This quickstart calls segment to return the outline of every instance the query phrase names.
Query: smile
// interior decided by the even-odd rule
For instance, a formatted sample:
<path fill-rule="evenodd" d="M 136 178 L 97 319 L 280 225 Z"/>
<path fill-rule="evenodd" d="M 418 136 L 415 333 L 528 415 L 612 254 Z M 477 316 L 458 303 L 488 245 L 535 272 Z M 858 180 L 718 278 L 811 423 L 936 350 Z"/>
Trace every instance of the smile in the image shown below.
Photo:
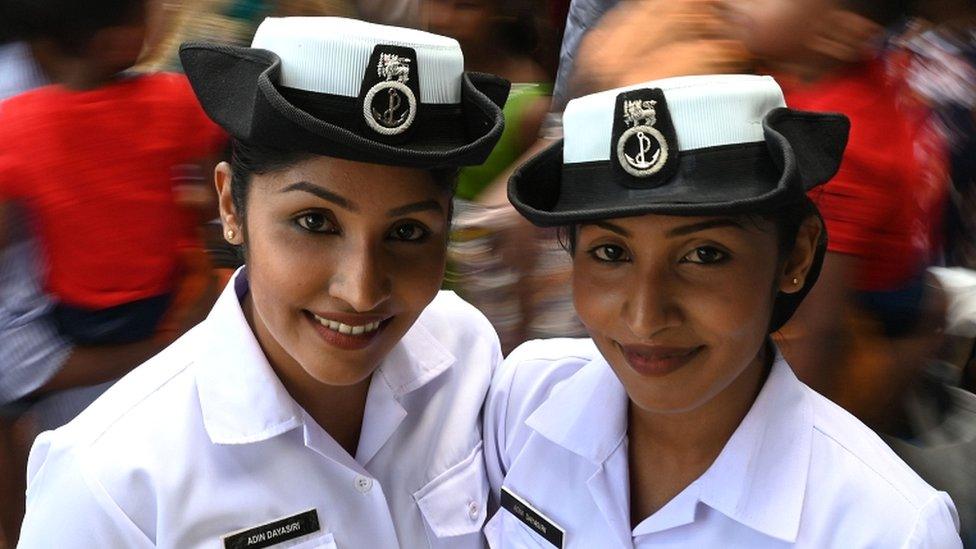
<path fill-rule="evenodd" d="M 331 320 L 312 314 L 313 318 L 323 326 L 329 329 L 343 334 L 354 335 L 360 335 L 374 332 L 379 329 L 382 322 L 380 321 L 371 322 L 363 325 L 351 325 L 336 321 Z"/>
<path fill-rule="evenodd" d="M 663 377 L 681 368 L 694 359 L 702 350 L 703 346 L 691 347 L 668 347 L 637 345 L 622 345 L 618 343 L 626 361 L 634 371 L 643 376 L 652 377 Z"/>

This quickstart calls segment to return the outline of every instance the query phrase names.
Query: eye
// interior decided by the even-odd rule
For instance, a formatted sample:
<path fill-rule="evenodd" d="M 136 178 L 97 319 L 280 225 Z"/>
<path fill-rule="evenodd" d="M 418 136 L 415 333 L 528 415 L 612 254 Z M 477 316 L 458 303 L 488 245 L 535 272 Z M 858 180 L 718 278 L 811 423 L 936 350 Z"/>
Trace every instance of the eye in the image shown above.
<path fill-rule="evenodd" d="M 319 233 L 334 232 L 334 228 L 325 214 L 315 212 L 303 213 L 295 219 L 295 222 L 306 231 Z"/>
<path fill-rule="evenodd" d="M 724 252 L 712 246 L 704 246 L 694 249 L 682 258 L 682 262 L 701 264 L 714 264 L 719 263 L 727 259 L 728 255 Z"/>
<path fill-rule="evenodd" d="M 622 247 L 614 245 L 601 245 L 590 250 L 589 254 L 599 261 L 606 262 L 619 262 L 627 260 L 626 253 Z"/>
<path fill-rule="evenodd" d="M 429 231 L 420 225 L 415 223 L 404 223 L 393 228 L 388 237 L 399 241 L 414 242 L 423 240 L 429 235 Z"/>

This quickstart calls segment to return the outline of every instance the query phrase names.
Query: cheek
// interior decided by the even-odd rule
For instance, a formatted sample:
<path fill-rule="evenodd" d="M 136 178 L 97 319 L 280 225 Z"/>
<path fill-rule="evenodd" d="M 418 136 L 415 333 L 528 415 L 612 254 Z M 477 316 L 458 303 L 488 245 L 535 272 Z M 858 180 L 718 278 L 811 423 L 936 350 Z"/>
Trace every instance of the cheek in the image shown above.
<path fill-rule="evenodd" d="M 623 281 L 624 275 L 623 270 L 615 272 L 605 267 L 601 268 L 592 264 L 592 260 L 583 257 L 574 259 L 572 274 L 572 286 L 574 306 L 578 316 L 583 324 L 592 332 L 597 331 L 604 331 L 614 319 L 619 319 L 625 296 L 621 295 L 619 289 L 630 287 Z"/>
<path fill-rule="evenodd" d="M 405 307 L 415 310 L 419 313 L 434 297 L 441 286 L 444 277 L 446 261 L 446 246 L 439 242 L 428 242 L 411 249 L 409 245 L 398 245 L 406 250 L 391 251 L 388 257 L 392 293 L 402 301 Z"/>

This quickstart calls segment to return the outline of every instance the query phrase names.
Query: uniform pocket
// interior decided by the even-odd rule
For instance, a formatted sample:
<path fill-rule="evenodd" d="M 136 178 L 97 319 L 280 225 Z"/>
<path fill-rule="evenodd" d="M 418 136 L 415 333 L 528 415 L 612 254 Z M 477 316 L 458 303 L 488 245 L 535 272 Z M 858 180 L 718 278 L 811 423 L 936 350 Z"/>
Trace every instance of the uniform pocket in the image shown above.
<path fill-rule="evenodd" d="M 272 546 L 272 549 L 278 549 L 278 547 L 282 549 L 337 549 L 333 533 L 325 533 L 312 538 L 301 541 L 293 545 L 281 544 L 283 545 L 277 546 Z"/>
<path fill-rule="evenodd" d="M 468 457 L 435 478 L 422 488 L 414 493 L 414 497 L 426 523 L 429 544 L 433 548 L 449 548 L 483 547 L 481 527 L 485 520 L 488 491 L 488 484 L 483 457 L 482 443 L 480 441 Z"/>
<path fill-rule="evenodd" d="M 509 512 L 500 508 L 484 527 L 484 534 L 490 549 L 554 549 L 552 545 L 532 531 Z"/>

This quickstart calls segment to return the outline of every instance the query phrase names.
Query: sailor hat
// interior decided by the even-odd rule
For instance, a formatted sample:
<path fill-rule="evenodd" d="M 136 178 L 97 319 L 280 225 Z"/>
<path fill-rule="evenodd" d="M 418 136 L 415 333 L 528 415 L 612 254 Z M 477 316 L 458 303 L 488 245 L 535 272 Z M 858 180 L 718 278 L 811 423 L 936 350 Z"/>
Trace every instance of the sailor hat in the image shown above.
<path fill-rule="evenodd" d="M 838 170 L 847 141 L 850 123 L 844 115 L 802 112 L 787 109 L 781 89 L 771 77 L 746 75 L 714 75 L 672 78 L 598 93 L 570 101 L 563 115 L 564 138 L 520 167 L 509 181 L 509 197 L 514 206 L 533 223 L 546 227 L 581 221 L 655 213 L 678 215 L 714 215 L 764 212 L 802 198 L 808 190 L 831 179 Z"/>
<path fill-rule="evenodd" d="M 780 87 L 771 77 L 746 75 L 714 75 L 672 78 L 594 94 L 570 101 L 564 113 L 564 139 L 523 164 L 510 178 L 508 192 L 514 207 L 537 226 L 557 226 L 587 221 L 650 214 L 709 216 L 771 213 L 784 206 L 802 202 L 809 190 L 830 180 L 839 169 L 851 125 L 844 115 L 794 111 L 787 108 Z M 826 233 L 822 235 L 804 285 L 797 293 L 779 293 L 768 330 L 775 331 L 787 322 L 818 279 L 826 251 Z"/>
<path fill-rule="evenodd" d="M 482 164 L 501 135 L 504 124 L 501 109 L 508 95 L 509 82 L 492 75 L 465 72 L 460 44 L 450 38 L 415 30 L 332 17 L 266 18 L 258 28 L 251 47 L 239 47 L 192 41 L 181 46 L 180 54 L 186 74 L 205 112 L 233 136 L 243 141 L 365 162 L 421 168 L 455 167 Z"/>

